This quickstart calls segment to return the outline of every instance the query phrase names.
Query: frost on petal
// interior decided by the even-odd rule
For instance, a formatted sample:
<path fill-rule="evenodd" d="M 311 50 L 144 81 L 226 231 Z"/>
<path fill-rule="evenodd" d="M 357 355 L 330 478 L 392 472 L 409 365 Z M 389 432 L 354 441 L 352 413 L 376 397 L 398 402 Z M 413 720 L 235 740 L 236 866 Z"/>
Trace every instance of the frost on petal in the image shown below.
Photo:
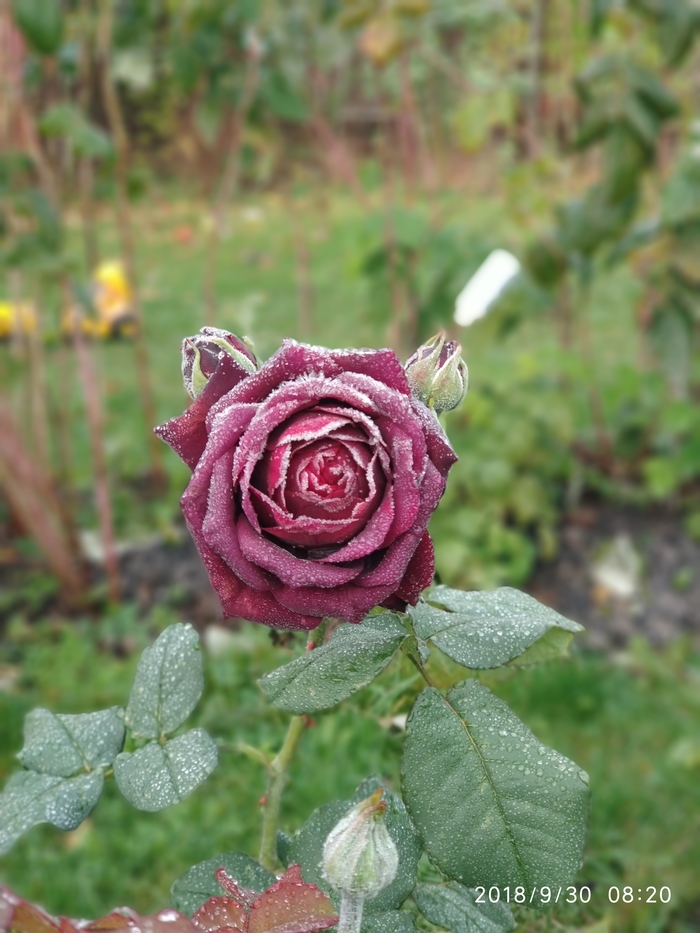
<path fill-rule="evenodd" d="M 415 606 L 422 592 L 431 585 L 434 574 L 434 548 L 432 540 L 426 530 L 407 567 L 402 580 L 396 592 L 397 597 L 407 603 Z"/>
<path fill-rule="evenodd" d="M 216 402 L 248 375 L 229 355 L 223 355 L 220 360 L 216 372 L 212 375 L 202 393 L 182 415 L 169 421 L 155 429 L 155 433 L 172 448 L 190 468 L 194 469 L 205 448 L 207 440 L 206 418 L 212 406 Z"/>

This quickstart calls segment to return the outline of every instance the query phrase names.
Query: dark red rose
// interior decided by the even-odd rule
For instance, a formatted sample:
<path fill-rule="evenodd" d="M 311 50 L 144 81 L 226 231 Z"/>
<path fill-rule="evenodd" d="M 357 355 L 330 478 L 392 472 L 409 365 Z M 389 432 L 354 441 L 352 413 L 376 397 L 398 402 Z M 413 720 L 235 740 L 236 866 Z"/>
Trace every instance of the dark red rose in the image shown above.
<path fill-rule="evenodd" d="M 412 395 L 402 364 L 391 350 L 327 350 L 286 340 L 280 350 L 256 372 L 249 374 L 224 353 L 201 395 L 184 414 L 155 430 L 194 471 L 182 501 L 183 513 L 222 603 L 225 617 L 241 617 L 284 629 L 313 629 L 328 615 L 358 623 L 377 604 L 399 609 L 414 603 L 433 577 L 434 559 L 427 524 L 444 491 L 447 473 L 457 458 L 433 413 Z"/>

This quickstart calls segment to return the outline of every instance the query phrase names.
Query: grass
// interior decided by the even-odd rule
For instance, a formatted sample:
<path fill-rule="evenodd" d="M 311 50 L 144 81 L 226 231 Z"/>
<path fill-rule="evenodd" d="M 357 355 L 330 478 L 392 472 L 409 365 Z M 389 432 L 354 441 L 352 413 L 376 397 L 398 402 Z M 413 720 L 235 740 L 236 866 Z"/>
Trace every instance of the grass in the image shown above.
<path fill-rule="evenodd" d="M 589 772 L 593 796 L 589 837 L 579 880 L 593 891 L 588 907 L 558 908 L 543 917 L 523 911 L 524 931 L 575 929 L 603 920 L 600 930 L 691 932 L 700 900 L 700 812 L 697 789 L 700 769 L 700 657 L 683 641 L 659 655 L 640 642 L 614 659 L 576 652 L 570 660 L 503 676 L 483 674 L 483 680 L 506 701 L 543 742 L 566 754 Z M 137 813 L 119 795 L 112 783 L 90 818 L 75 832 L 64 834 L 45 825 L 30 831 L 0 863 L 0 880 L 26 898 L 38 900 L 53 912 L 93 917 L 122 902 L 147 913 L 167 904 L 170 884 L 191 865 L 222 851 L 241 850 L 256 856 L 260 830 L 259 799 L 265 789 L 261 766 L 241 753 L 241 743 L 273 751 L 281 744 L 287 716 L 266 706 L 254 680 L 291 656 L 289 650 L 273 647 L 266 629 L 248 623 L 233 635 L 227 652 L 206 659 L 207 688 L 193 721 L 207 728 L 221 744 L 221 762 L 211 778 L 184 803 L 157 814 Z M 120 659 L 103 647 L 112 629 L 105 622 L 14 627 L 14 649 L 3 648 L 2 671 L 18 675 L 13 687 L 0 693 L 0 776 L 4 780 L 16 768 L 13 756 L 21 745 L 21 720 L 37 704 L 62 712 L 78 712 L 124 703 L 139 651 Z M 407 662 L 395 661 L 379 680 L 332 713 L 319 715 L 303 737 L 283 803 L 283 829 L 293 832 L 322 802 L 348 797 L 363 778 L 376 772 L 398 787 L 402 736 L 387 725 L 392 715 L 407 710 L 421 686 Z M 609 905 L 608 888 L 670 886 L 673 896 L 670 905 Z M 144 646 L 168 620 L 162 612 L 157 618 L 127 624 L 127 644 Z M 446 665 L 439 671 L 444 685 L 464 675 Z"/>

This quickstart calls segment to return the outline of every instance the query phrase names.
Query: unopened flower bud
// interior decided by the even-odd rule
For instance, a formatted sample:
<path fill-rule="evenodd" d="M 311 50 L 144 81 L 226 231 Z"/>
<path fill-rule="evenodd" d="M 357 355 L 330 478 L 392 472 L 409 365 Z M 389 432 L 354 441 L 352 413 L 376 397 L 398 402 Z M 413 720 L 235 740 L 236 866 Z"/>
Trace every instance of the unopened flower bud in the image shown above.
<path fill-rule="evenodd" d="M 325 879 L 335 890 L 344 895 L 352 895 L 364 899 L 373 898 L 394 880 L 398 867 L 398 852 L 384 822 L 384 814 L 388 805 L 381 799 L 383 790 L 380 788 L 370 797 L 358 804 L 343 817 L 327 837 L 323 851 L 322 868 Z"/>
<path fill-rule="evenodd" d="M 409 359 L 405 365 L 406 374 L 412 391 L 415 396 L 438 414 L 458 407 L 465 398 L 468 388 L 468 371 L 467 366 L 461 355 L 461 347 L 456 341 L 448 341 L 444 332 L 440 332 L 419 348 Z"/>
<path fill-rule="evenodd" d="M 184 387 L 192 399 L 197 399 L 216 370 L 222 353 L 230 355 L 242 369 L 249 373 L 255 373 L 258 368 L 258 362 L 248 337 L 240 338 L 222 329 L 211 327 L 203 327 L 198 334 L 184 339 L 182 347 L 182 370 Z"/>

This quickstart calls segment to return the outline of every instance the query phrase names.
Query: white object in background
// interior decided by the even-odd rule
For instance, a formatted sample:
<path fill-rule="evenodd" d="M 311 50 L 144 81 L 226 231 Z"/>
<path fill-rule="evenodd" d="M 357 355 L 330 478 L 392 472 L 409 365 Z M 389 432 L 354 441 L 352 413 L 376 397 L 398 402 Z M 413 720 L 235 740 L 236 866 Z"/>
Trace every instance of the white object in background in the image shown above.
<path fill-rule="evenodd" d="M 490 306 L 501 293 L 507 284 L 517 275 L 521 268 L 518 259 L 506 250 L 498 249 L 491 252 L 457 297 L 454 319 L 457 324 L 465 328 L 486 315 Z"/>
<path fill-rule="evenodd" d="M 637 552 L 629 535 L 620 532 L 613 538 L 597 561 L 591 565 L 590 572 L 594 582 L 605 594 L 623 600 L 628 600 L 639 593 L 643 561 L 641 555 Z"/>

